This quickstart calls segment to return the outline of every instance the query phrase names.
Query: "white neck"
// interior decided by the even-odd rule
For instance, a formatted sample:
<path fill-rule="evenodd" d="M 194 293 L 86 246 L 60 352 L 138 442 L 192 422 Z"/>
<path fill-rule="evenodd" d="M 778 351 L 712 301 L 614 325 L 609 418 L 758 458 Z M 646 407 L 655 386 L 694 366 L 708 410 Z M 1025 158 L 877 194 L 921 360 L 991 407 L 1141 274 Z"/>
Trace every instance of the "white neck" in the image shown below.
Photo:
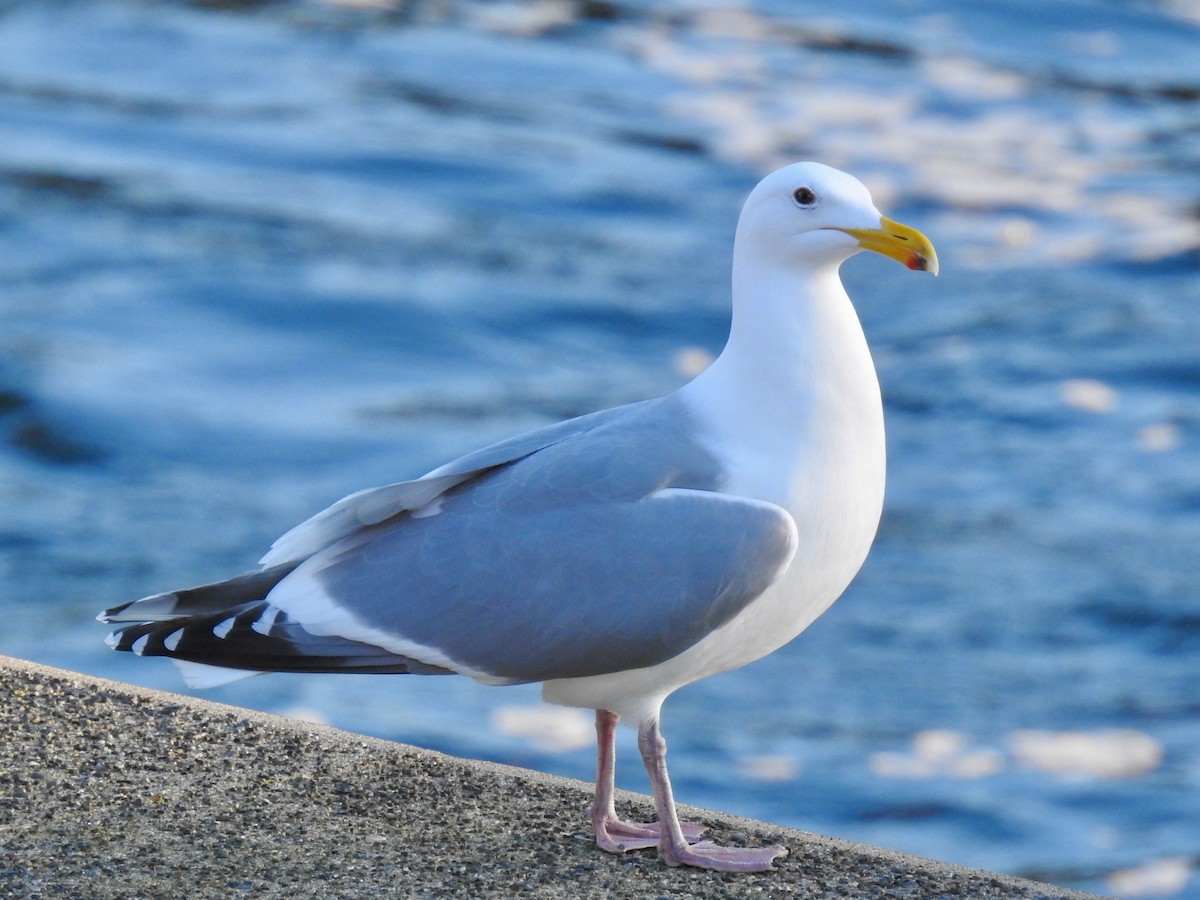
<path fill-rule="evenodd" d="M 733 313 L 729 338 L 720 358 L 722 366 L 738 372 L 737 377 L 753 379 L 742 386 L 756 393 L 784 400 L 813 384 L 814 368 L 823 364 L 829 339 L 839 337 L 828 333 L 828 324 L 849 324 L 841 321 L 846 313 L 858 323 L 834 265 L 811 271 L 803 277 L 786 267 L 774 266 L 756 260 L 751 264 L 735 265 L 733 279 Z"/>
<path fill-rule="evenodd" d="M 754 256 L 735 246 L 733 284 L 734 306 L 730 337 L 719 359 L 680 392 L 704 426 L 707 441 L 723 456 L 740 459 L 739 471 L 751 474 L 728 489 L 778 503 L 798 514 L 805 503 L 840 501 L 828 491 L 841 489 L 842 478 L 872 482 L 863 486 L 874 504 L 882 504 L 884 442 L 879 386 L 860 323 L 839 278 L 837 261 L 807 271 Z"/>

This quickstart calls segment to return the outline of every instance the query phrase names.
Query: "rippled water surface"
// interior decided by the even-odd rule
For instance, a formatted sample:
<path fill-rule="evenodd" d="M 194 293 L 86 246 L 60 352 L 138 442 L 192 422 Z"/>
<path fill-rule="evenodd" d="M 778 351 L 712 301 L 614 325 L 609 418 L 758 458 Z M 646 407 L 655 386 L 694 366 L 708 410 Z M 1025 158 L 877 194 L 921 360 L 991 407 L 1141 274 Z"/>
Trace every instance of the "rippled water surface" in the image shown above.
<path fill-rule="evenodd" d="M 1200 426 L 1200 7 L 1194 2 L 872 0 L 836 8 L 813 2 L 265 3 L 9 2 L 0 14 L 0 652 L 178 691 L 173 667 L 108 652 L 94 612 L 119 601 L 244 570 L 286 528 L 350 490 L 417 475 L 452 455 L 543 422 L 671 390 L 724 342 L 730 241 L 740 201 L 762 172 L 794 158 L 817 158 L 859 174 L 885 210 L 934 238 L 944 270 L 936 281 L 860 256 L 843 269 L 876 355 L 888 410 L 889 500 L 877 547 L 849 593 L 798 641 L 756 665 L 682 690 L 664 710 L 677 792 L 683 800 L 926 855 L 1127 896 L 1200 896 Z M 584 714 L 538 707 L 536 688 L 486 689 L 460 679 L 274 676 L 220 689 L 214 697 L 454 752 L 591 777 L 590 723 Z M 621 784 L 645 789 L 630 736 L 623 736 Z"/>

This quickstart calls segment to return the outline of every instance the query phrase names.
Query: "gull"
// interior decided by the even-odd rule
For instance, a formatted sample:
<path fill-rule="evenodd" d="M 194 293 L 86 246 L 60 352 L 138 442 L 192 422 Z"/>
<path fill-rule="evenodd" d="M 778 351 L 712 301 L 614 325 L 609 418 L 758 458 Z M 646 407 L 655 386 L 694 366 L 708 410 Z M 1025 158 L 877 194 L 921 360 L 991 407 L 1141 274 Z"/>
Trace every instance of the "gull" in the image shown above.
<path fill-rule="evenodd" d="M 101 612 L 99 620 L 120 625 L 108 638 L 112 648 L 176 660 L 191 686 L 204 687 L 263 672 L 456 673 L 493 685 L 540 682 L 546 702 L 596 710 L 597 778 L 590 816 L 598 847 L 614 853 L 657 846 L 666 864 L 739 872 L 767 871 L 788 849 L 726 847 L 702 838 L 703 827 L 679 819 L 667 770 L 659 713 L 666 696 L 692 682 L 748 664 L 793 640 L 840 596 L 865 561 L 881 516 L 885 479 L 884 422 L 879 384 L 860 322 L 838 276 L 842 262 L 866 249 L 936 275 L 937 255 L 924 234 L 882 216 L 858 179 L 819 163 L 791 164 L 765 177 L 749 194 L 739 220 L 733 249 L 731 329 L 725 349 L 705 371 L 671 394 L 550 425 L 468 454 L 415 479 L 353 493 L 284 534 L 260 561 L 261 569 L 218 583 L 151 596 Z M 620 718 L 635 725 L 659 820 L 646 824 L 622 821 L 614 809 L 615 735 Z"/>

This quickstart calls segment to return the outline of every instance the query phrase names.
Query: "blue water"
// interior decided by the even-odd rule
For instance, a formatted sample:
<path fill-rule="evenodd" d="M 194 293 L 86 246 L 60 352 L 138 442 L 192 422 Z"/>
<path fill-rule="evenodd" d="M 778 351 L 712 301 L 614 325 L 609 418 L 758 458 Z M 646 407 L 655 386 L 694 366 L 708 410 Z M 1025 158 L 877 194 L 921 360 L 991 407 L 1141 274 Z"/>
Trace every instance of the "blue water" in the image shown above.
<path fill-rule="evenodd" d="M 793 158 L 817 158 L 859 174 L 885 210 L 931 235 L 943 262 L 937 281 L 861 256 L 843 269 L 878 361 L 889 422 L 889 500 L 879 540 L 862 574 L 835 608 L 788 648 L 748 668 L 680 691 L 664 710 L 677 794 L 686 801 L 939 858 L 1127 896 L 1200 896 L 1200 252 L 1200 8 L 1193 2 L 874 0 L 850 5 L 772 0 L 720 8 L 698 0 L 498 5 L 454 2 L 356 8 L 320 3 L 9 2 L 0 12 L 0 653 L 180 691 L 172 666 L 108 652 L 94 612 L 116 602 L 245 570 L 286 528 L 351 490 L 416 475 L 455 454 L 544 422 L 673 389 L 692 358 L 717 352 L 725 336 L 730 241 L 740 201 L 762 172 Z M 537 705 L 536 688 L 488 689 L 460 679 L 272 676 L 219 690 L 209 696 L 458 753 L 590 778 L 590 748 L 549 749 L 518 733 L 507 714 Z M 1063 757 L 1025 750 L 1030 729 L 1054 740 L 1083 735 Z M 622 785 L 645 790 L 628 733 L 618 769 Z"/>

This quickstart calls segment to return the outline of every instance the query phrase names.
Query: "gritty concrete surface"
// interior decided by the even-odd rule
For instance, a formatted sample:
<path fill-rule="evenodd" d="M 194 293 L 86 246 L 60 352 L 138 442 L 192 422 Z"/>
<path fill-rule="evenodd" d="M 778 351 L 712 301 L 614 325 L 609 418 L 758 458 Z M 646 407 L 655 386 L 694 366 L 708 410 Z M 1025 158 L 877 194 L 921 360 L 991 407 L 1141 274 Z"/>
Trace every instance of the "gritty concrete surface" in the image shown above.
<path fill-rule="evenodd" d="M 742 875 L 667 868 L 652 849 L 615 857 L 594 848 L 585 816 L 591 785 L 514 768 L 460 759 L 287 719 L 142 689 L 0 657 L 0 895 L 7 898 L 503 898 L 769 898 L 1084 898 L 1064 889 L 948 865 L 708 811 L 686 810 L 707 824 L 720 842 L 753 844 L 784 843 L 792 852 L 770 874 Z M 649 798 L 627 794 L 621 804 L 632 817 L 650 818 Z"/>

